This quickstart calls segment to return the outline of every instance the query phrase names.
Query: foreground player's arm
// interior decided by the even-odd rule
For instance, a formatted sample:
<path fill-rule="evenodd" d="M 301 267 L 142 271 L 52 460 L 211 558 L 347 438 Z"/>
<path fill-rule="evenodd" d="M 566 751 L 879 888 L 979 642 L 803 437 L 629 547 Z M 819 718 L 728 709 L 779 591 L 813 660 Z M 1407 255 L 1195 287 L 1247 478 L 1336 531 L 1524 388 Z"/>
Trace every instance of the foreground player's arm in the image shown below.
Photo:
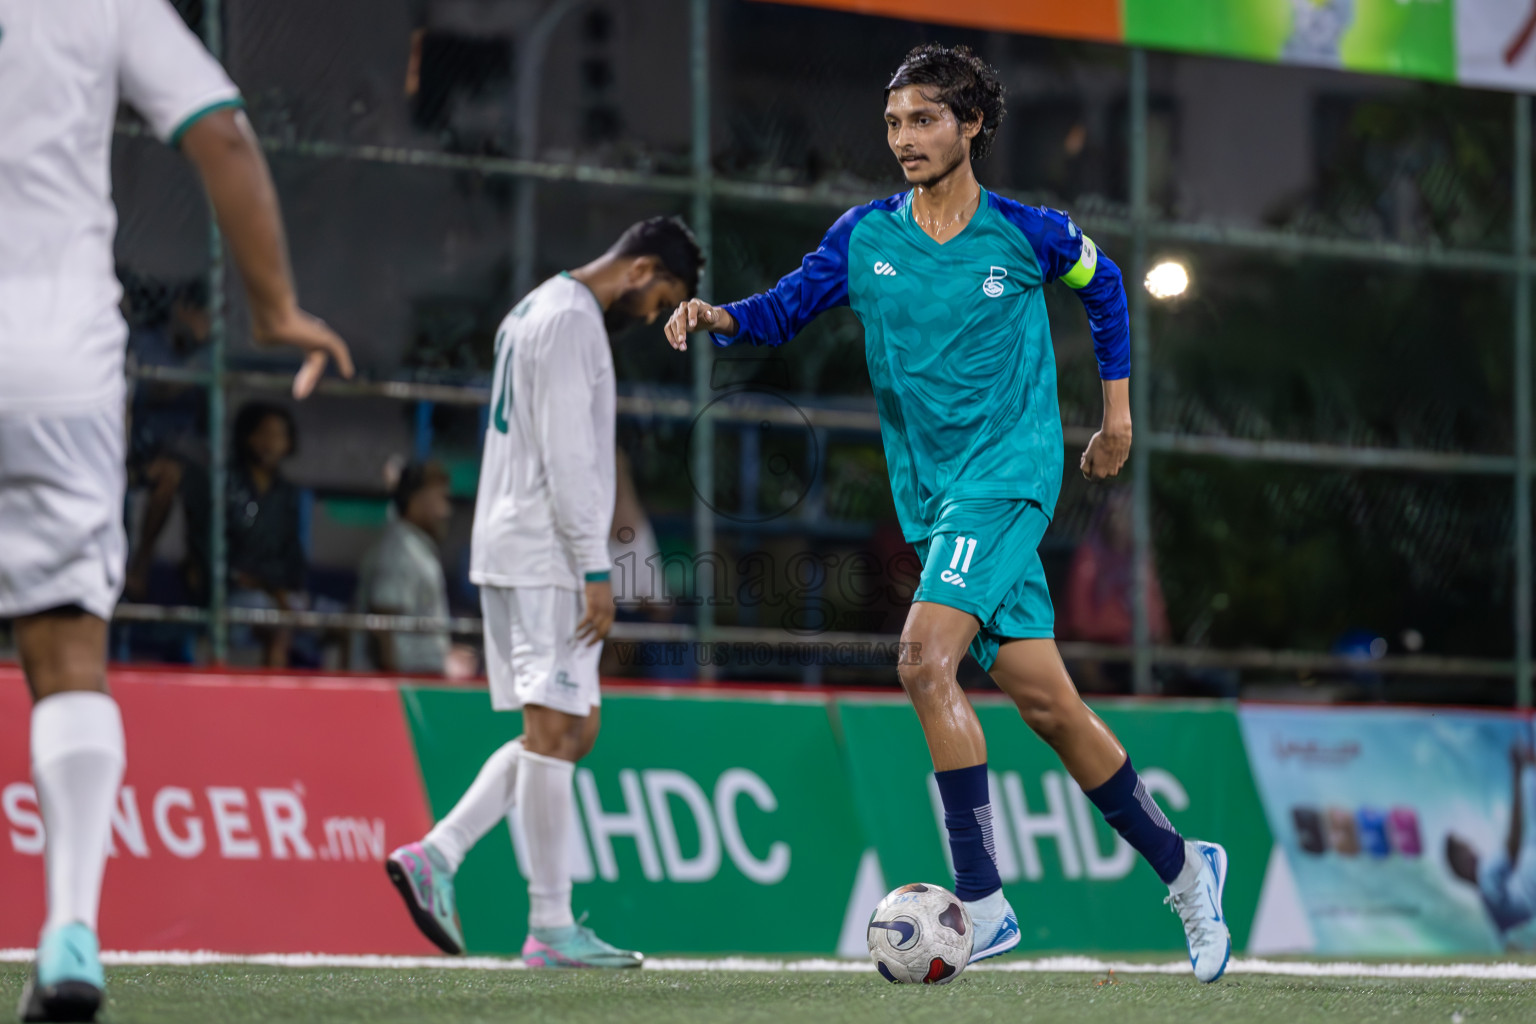
<path fill-rule="evenodd" d="M 260 343 L 290 345 L 306 352 L 305 364 L 294 381 L 294 396 L 305 397 L 317 383 L 328 360 L 334 359 L 344 377 L 352 374 L 351 358 L 343 341 L 319 321 L 300 310 L 296 302 L 278 204 L 264 158 L 243 113 L 240 95 L 225 73 L 166 0 L 117 0 L 119 25 L 118 74 L 122 95 L 148 122 L 158 138 L 184 151 L 199 171 L 249 294 L 255 339 Z"/>
<path fill-rule="evenodd" d="M 599 375 L 593 359 L 598 346 L 607 344 L 606 338 L 588 340 L 583 335 L 602 331 L 591 319 L 570 313 L 558 316 L 550 326 L 549 351 L 541 367 L 541 376 L 533 390 L 536 406 L 532 416 L 538 444 L 554 500 L 555 528 L 574 556 L 584 580 L 586 608 L 575 635 L 592 643 L 600 642 L 612 626 L 615 610 L 610 579 L 611 559 L 608 544 L 614 504 L 606 485 L 613 477 L 614 467 L 599 467 L 592 412 L 593 390 Z"/>
<path fill-rule="evenodd" d="M 278 201 L 262 151 L 242 111 L 225 109 L 209 114 L 190 126 L 181 138 L 181 148 L 195 165 L 203 181 L 246 288 L 250 304 L 254 340 L 261 344 L 295 346 L 307 354 L 292 390 L 299 399 L 313 391 L 329 360 L 334 360 L 343 377 L 352 377 L 353 365 L 346 344 L 321 321 L 298 308 Z"/>
<path fill-rule="evenodd" d="M 821 312 L 848 303 L 848 242 L 853 229 L 873 205 L 854 208 L 843 215 L 825 235 L 820 246 L 803 259 L 801 267 L 785 276 L 770 290 L 718 308 L 696 298 L 682 303 L 667 321 L 665 332 L 669 342 L 676 350 L 687 350 L 687 333 L 709 330 L 717 346 L 744 340 L 754 345 L 777 346 L 791 339 Z"/>
<path fill-rule="evenodd" d="M 1084 235 L 1064 212 L 997 199 L 998 210 L 1026 236 L 1038 259 L 1046 283 L 1056 279 L 1076 291 L 1088 315 L 1103 390 L 1104 412 L 1100 430 L 1093 436 L 1079 463 L 1085 477 L 1094 481 L 1117 475 L 1128 457 L 1133 433 L 1129 398 L 1130 342 L 1127 303 L 1120 269 Z"/>

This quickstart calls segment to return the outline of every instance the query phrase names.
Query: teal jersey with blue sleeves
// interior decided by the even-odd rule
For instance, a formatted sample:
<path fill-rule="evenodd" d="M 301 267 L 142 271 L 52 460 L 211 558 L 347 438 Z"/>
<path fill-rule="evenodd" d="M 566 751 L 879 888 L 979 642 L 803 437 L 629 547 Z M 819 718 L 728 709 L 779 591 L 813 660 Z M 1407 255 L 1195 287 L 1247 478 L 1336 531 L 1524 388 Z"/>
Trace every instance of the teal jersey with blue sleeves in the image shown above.
<path fill-rule="evenodd" d="M 928 537 L 945 503 L 961 498 L 1025 498 L 1052 515 L 1061 485 L 1064 447 L 1052 344 L 1042 287 L 1057 279 L 1076 290 L 1087 308 L 1102 379 L 1122 379 L 1129 374 L 1129 326 L 1120 272 L 1063 212 L 1023 205 L 983 190 L 978 209 L 961 232 L 941 246 L 914 222 L 911 191 L 849 210 L 826 235 L 820 247 L 769 291 L 725 306 L 740 326 L 734 338 L 715 335 L 716 343 L 782 344 L 825 309 L 848 304 L 864 324 L 868 367 L 877 406 L 895 506 L 906 538 L 914 542 Z"/>

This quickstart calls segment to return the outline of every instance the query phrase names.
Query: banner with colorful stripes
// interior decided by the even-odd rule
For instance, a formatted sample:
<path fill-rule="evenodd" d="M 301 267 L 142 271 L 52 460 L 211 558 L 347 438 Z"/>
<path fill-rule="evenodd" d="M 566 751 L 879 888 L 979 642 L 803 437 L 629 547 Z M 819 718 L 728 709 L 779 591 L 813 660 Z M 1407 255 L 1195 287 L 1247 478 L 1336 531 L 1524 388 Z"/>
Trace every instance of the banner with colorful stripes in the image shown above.
<path fill-rule="evenodd" d="M 1198 53 L 1260 61 L 1333 68 L 1519 91 L 1536 90 L 1536 0 L 1084 0 L 1068 4 L 1047 0 L 955 0 L 939 5 L 913 0 L 763 0 L 928 22 Z"/>

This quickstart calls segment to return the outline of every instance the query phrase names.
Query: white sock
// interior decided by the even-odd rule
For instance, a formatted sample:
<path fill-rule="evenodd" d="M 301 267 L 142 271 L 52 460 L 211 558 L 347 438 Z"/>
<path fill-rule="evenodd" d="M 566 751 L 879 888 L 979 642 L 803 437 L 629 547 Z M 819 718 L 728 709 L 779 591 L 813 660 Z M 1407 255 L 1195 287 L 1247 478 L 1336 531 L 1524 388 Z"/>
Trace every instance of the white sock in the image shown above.
<path fill-rule="evenodd" d="M 108 694 L 92 691 L 67 691 L 47 696 L 35 704 L 31 718 L 31 753 L 32 775 L 46 831 L 45 862 L 48 912 L 45 929 L 79 921 L 95 932 L 112 812 L 125 766 L 125 741 L 119 708 Z"/>
<path fill-rule="evenodd" d="M 977 901 L 966 901 L 965 905 L 973 921 L 992 921 L 1001 919 L 1007 907 L 1007 902 L 1001 888 Z"/>
<path fill-rule="evenodd" d="M 1185 863 L 1179 874 L 1168 886 L 1171 893 L 1178 895 L 1186 892 L 1195 885 L 1198 880 L 1203 861 L 1198 848 L 1193 842 L 1185 840 Z"/>
<path fill-rule="evenodd" d="M 508 813 L 514 803 L 518 774 L 518 763 L 523 753 L 523 738 L 519 737 L 497 749 L 487 760 L 471 785 L 445 818 L 429 832 L 424 841 L 439 853 L 448 863 L 449 871 L 457 871 L 468 851 Z"/>
<path fill-rule="evenodd" d="M 516 812 L 520 815 L 526 846 L 531 929 L 549 929 L 571 926 L 574 922 L 570 904 L 572 888 L 568 850 L 568 843 L 574 811 L 573 782 L 575 765 L 570 762 L 524 751 L 517 782 Z"/>

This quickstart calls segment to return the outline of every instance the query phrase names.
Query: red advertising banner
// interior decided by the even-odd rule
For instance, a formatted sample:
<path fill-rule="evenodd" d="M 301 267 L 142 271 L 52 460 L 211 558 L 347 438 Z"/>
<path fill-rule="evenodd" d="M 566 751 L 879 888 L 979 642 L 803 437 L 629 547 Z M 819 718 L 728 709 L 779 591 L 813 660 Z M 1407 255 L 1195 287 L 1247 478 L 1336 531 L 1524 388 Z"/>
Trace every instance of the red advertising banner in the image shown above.
<path fill-rule="evenodd" d="M 927 0 L 766 0 L 772 2 L 834 9 L 869 15 L 879 15 L 931 23 L 941 23 L 994 30 L 1120 43 L 1124 37 L 1120 0 L 953 0 L 939 5 Z"/>
<path fill-rule="evenodd" d="M 422 834 L 431 823 L 416 760 L 395 687 L 381 682 L 304 680 L 288 677 L 197 675 L 123 670 L 112 672 L 112 688 L 122 710 L 128 745 L 127 771 L 114 816 L 100 927 L 104 948 L 131 950 L 211 950 L 225 952 L 430 953 L 431 947 L 410 923 L 381 866 L 393 846 Z M 28 765 L 30 701 L 18 669 L 0 668 L 0 939 L 0 947 L 34 946 L 44 915 L 42 852 L 45 838 Z"/>

